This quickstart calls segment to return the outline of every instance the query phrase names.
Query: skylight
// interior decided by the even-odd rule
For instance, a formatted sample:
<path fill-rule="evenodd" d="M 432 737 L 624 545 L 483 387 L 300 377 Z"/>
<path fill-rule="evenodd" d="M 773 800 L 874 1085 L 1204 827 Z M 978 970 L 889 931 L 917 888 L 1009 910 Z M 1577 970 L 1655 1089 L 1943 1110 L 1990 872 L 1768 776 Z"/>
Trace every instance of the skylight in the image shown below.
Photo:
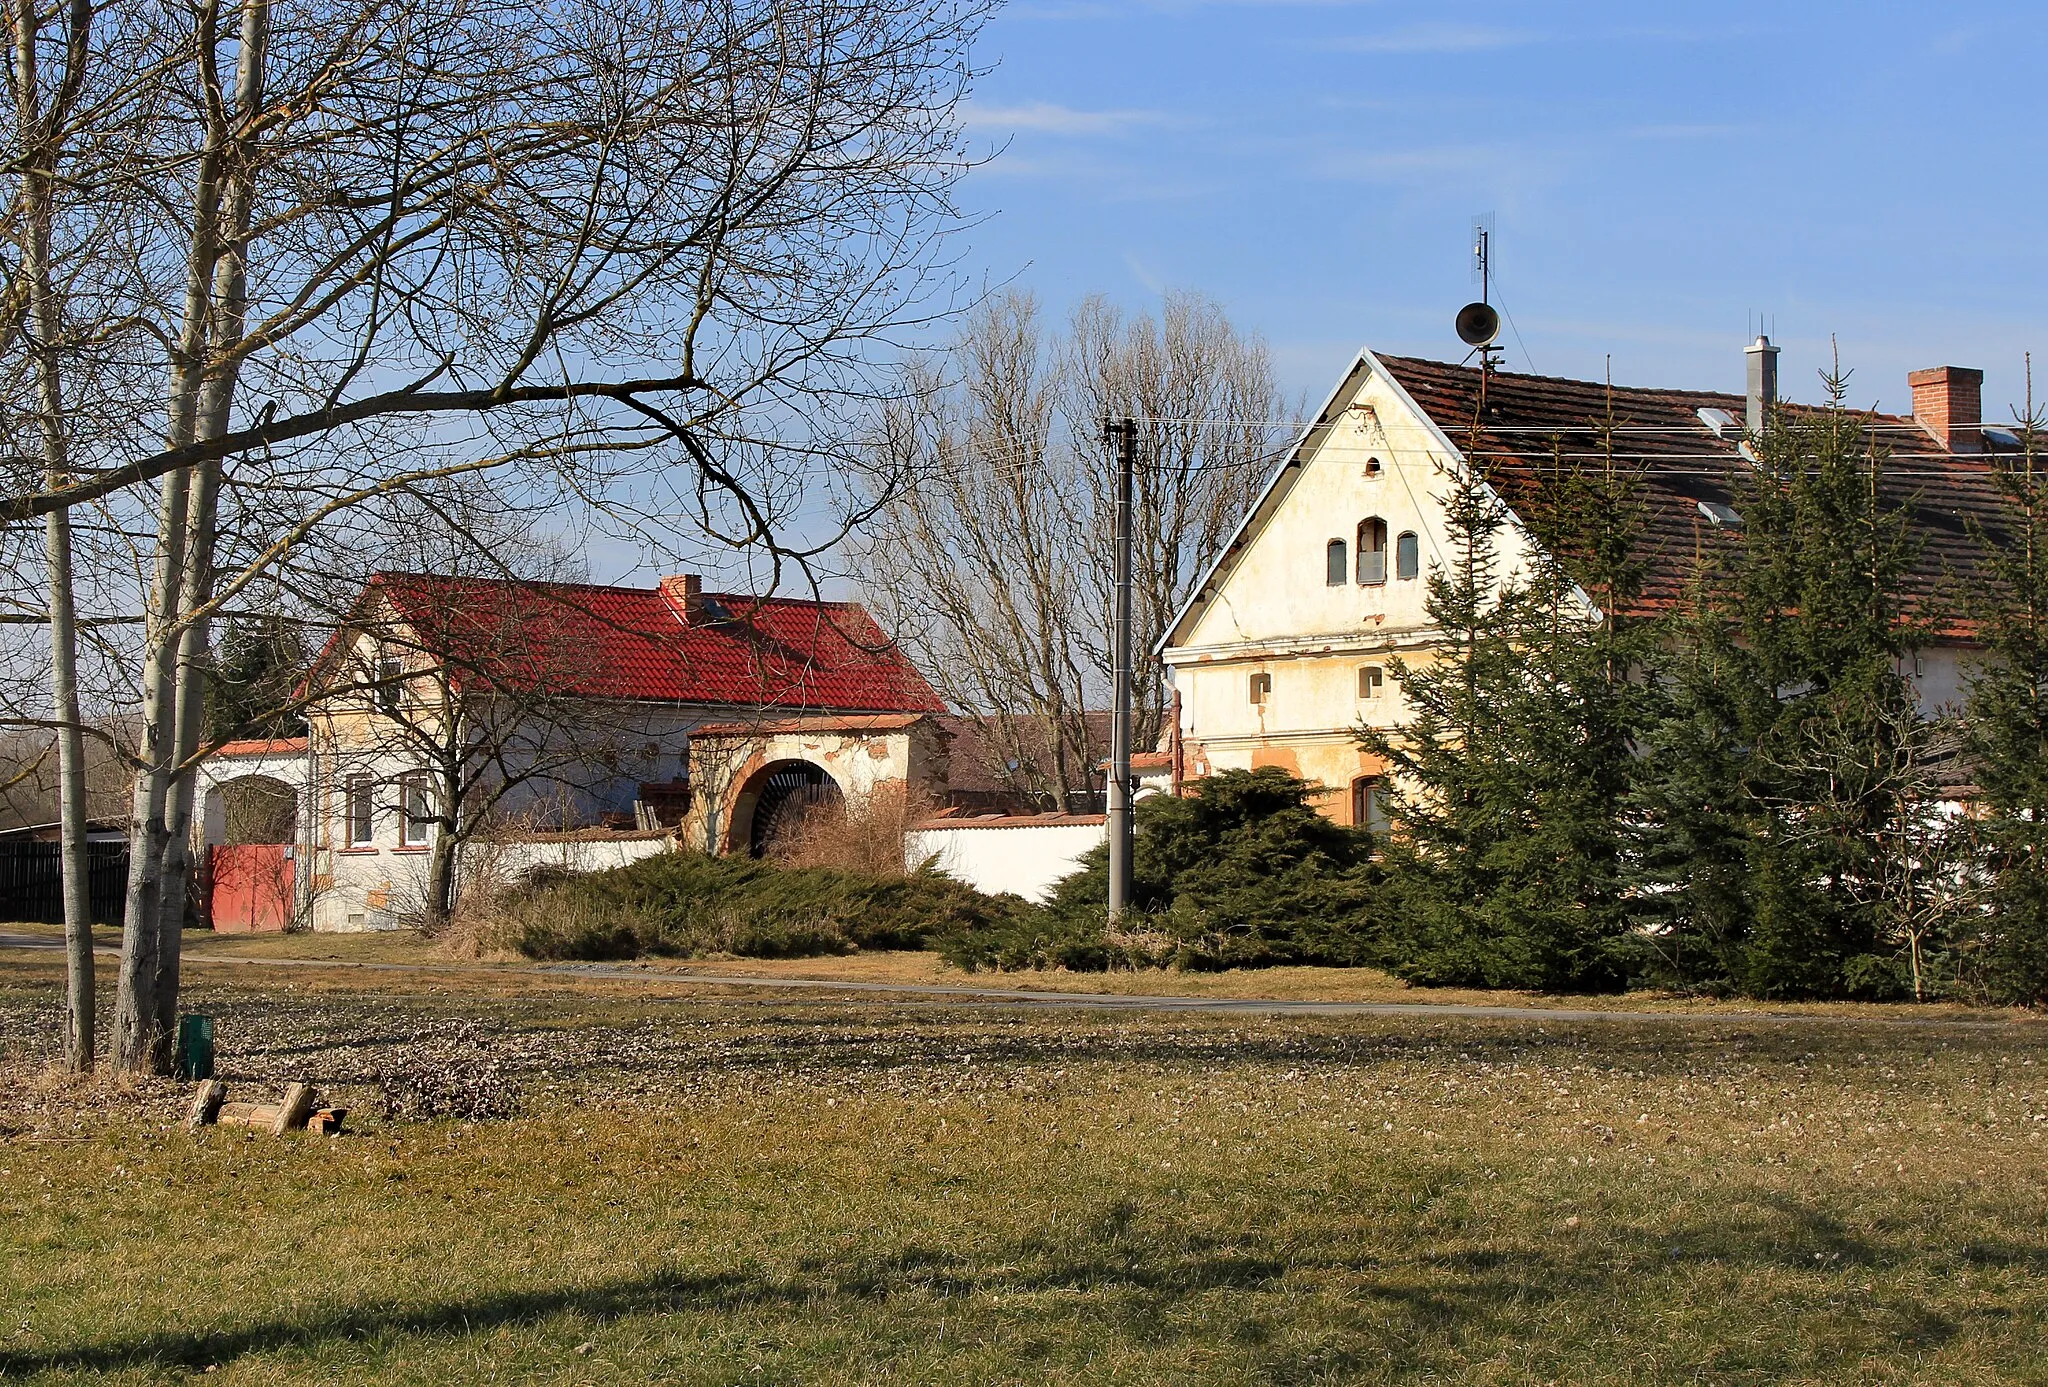
<path fill-rule="evenodd" d="M 1735 416 L 1726 410 L 1715 407 L 1702 407 L 1697 410 L 1698 419 L 1717 437 L 1723 437 L 1726 431 L 1736 426 Z"/>
<path fill-rule="evenodd" d="M 1718 502 L 1702 500 L 1697 502 L 1698 511 L 1709 523 L 1717 527 L 1740 527 L 1743 522 L 1739 513 L 1731 506 Z"/>

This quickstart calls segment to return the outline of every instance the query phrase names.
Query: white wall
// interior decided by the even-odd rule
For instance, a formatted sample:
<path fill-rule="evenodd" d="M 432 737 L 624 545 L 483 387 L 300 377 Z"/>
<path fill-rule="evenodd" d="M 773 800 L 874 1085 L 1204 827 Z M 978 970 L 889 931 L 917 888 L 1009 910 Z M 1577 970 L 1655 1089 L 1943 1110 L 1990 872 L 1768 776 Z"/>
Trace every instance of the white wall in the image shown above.
<path fill-rule="evenodd" d="M 913 868 L 933 857 L 939 869 L 987 894 L 1012 893 L 1037 902 L 1047 898 L 1056 882 L 1075 871 L 1083 854 L 1106 840 L 1106 823 L 1100 819 L 1052 822 L 1013 819 L 998 821 L 969 821 L 925 827 L 906 835 L 906 859 Z"/>

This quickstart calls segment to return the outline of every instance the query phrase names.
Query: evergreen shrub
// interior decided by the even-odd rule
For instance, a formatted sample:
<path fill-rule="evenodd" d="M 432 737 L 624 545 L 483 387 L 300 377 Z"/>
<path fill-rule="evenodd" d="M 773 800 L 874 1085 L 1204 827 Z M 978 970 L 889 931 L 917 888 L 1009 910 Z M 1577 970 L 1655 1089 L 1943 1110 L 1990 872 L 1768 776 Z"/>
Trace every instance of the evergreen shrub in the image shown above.
<path fill-rule="evenodd" d="M 1063 967 L 1080 970 L 1151 966 L 1211 969 L 1289 964 L 1360 965 L 1386 962 L 1372 907 L 1378 877 L 1371 834 L 1333 822 L 1312 806 L 1318 789 L 1278 768 L 1224 771 L 1195 783 L 1185 797 L 1154 796 L 1138 802 L 1131 908 L 1115 929 L 1106 920 L 1107 846 L 1095 848 L 1043 907 L 984 926 L 946 931 L 935 942 L 947 960 L 965 968 Z"/>
<path fill-rule="evenodd" d="M 991 897 L 932 870 L 888 876 L 825 868 L 784 866 L 744 857 L 680 852 L 652 857 L 617 869 L 578 875 L 549 875 L 507 895 L 500 905 L 500 937 L 506 945 L 534 958 L 596 960 L 651 954 L 686 957 L 722 954 L 752 957 L 799 957 L 847 953 L 859 949 L 925 948 L 934 936 L 997 929 L 1029 907 L 1015 897 Z"/>

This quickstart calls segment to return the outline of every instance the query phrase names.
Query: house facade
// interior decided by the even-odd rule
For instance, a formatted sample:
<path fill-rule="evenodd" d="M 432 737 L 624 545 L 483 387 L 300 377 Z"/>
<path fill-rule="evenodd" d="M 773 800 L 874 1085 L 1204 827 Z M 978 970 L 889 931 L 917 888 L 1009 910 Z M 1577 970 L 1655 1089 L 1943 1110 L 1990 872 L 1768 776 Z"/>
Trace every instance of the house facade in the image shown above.
<path fill-rule="evenodd" d="M 290 860 L 296 913 L 320 931 L 399 926 L 421 913 L 437 859 L 487 821 L 489 850 L 466 845 L 464 853 L 602 867 L 680 843 L 726 851 L 760 851 L 795 810 L 826 797 L 861 798 L 886 785 L 943 790 L 946 769 L 940 698 L 858 605 L 707 592 L 689 575 L 640 589 L 380 572 L 368 584 L 309 675 L 308 737 L 296 748 L 253 747 L 209 764 L 209 804 L 227 805 L 253 775 L 288 785 L 299 809 L 278 852 Z M 209 840 L 228 841 L 229 812 L 208 809 Z"/>
<path fill-rule="evenodd" d="M 1357 745 L 1357 727 L 1398 728 L 1409 718 L 1389 662 L 1426 663 L 1440 640 L 1424 612 L 1428 573 L 1450 557 L 1443 502 L 1456 478 L 1475 466 L 1512 517 L 1499 538 L 1501 582 L 1524 573 L 1537 543 L 1515 512 L 1527 513 L 1547 461 L 1560 454 L 1591 459 L 1607 447 L 1641 471 L 1643 614 L 1678 602 L 1701 559 L 1738 541 L 1741 519 L 1724 481 L 1744 461 L 1744 429 L 1775 406 L 1775 348 L 1762 338 L 1750 349 L 1750 393 L 1630 389 L 1361 351 L 1300 437 L 1158 646 L 1180 700 L 1173 755 L 1189 780 L 1225 768 L 1279 767 L 1326 788 L 1322 809 L 1344 823 L 1377 826 L 1384 765 Z M 1956 573 L 1970 570 L 1970 521 L 1995 521 L 1998 504 L 1984 455 L 2017 441 L 1981 424 L 1981 372 L 1945 367 L 1913 374 L 1914 415 L 1871 417 L 1872 438 L 1891 451 L 1892 499 L 1908 507 L 1922 547 L 1910 594 L 1932 608 Z M 1909 673 L 1928 708 L 1960 702 L 1974 649 L 1965 628 L 1944 625 Z"/>

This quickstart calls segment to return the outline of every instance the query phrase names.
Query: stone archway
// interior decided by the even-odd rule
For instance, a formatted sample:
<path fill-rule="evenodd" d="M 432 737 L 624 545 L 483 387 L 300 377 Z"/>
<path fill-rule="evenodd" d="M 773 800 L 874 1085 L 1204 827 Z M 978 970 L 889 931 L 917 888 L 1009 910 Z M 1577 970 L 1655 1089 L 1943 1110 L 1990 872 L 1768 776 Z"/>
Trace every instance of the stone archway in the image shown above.
<path fill-rule="evenodd" d="M 293 786 L 268 775 L 251 774 L 224 781 L 208 789 L 207 823 L 218 825 L 218 838 L 209 833 L 210 840 L 226 845 L 289 844 L 296 842 L 298 795 Z"/>
<path fill-rule="evenodd" d="M 821 767 L 807 760 L 785 759 L 767 764 L 750 776 L 735 800 L 728 851 L 743 848 L 756 858 L 764 855 L 778 834 L 789 831 L 804 813 L 819 806 L 841 802 L 842 792 L 834 778 Z"/>
<path fill-rule="evenodd" d="M 289 927 L 295 912 L 297 793 L 292 786 L 271 776 L 248 773 L 207 787 L 205 808 L 207 846 L 205 865 L 207 915 L 215 929 L 224 932 L 278 931 Z"/>

